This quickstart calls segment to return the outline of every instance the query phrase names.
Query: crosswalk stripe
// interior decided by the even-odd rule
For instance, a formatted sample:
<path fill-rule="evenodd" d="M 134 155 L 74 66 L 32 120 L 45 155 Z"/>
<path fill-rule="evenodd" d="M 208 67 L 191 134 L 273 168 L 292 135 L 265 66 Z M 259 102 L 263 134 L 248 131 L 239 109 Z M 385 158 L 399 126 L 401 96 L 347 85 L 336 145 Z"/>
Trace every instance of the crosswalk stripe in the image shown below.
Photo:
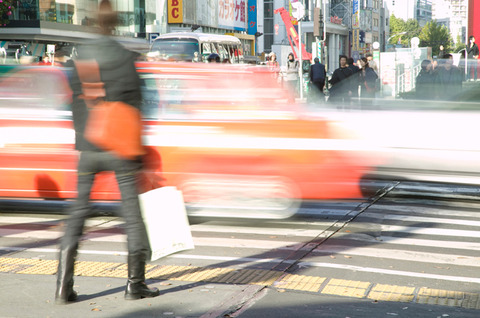
<path fill-rule="evenodd" d="M 342 269 L 351 271 L 364 272 L 374 273 L 379 274 L 384 274 L 398 276 L 402 276 L 422 278 L 431 279 L 470 283 L 480 284 L 480 278 L 456 276 L 442 275 L 423 273 L 394 270 L 378 268 L 356 266 L 352 265 L 339 264 L 316 262 L 301 262 L 297 265 L 304 268 L 308 266 L 313 267 Z"/>
<path fill-rule="evenodd" d="M 446 216 L 451 216 L 457 218 L 479 218 L 479 212 L 463 211 L 456 209 L 449 209 L 434 207 L 422 207 L 422 209 L 418 209 L 418 207 L 412 206 L 405 207 L 401 205 L 383 204 L 381 202 L 376 204 L 372 207 L 365 213 L 375 213 L 382 214 L 382 212 L 388 212 L 388 214 L 399 213 L 417 216 L 422 215 L 430 215 L 431 217 Z M 381 211 L 379 212 L 370 212 L 372 211 Z"/>
<path fill-rule="evenodd" d="M 397 232 L 413 234 L 422 235 L 431 235 L 448 236 L 463 237 L 480 238 L 480 231 L 462 230 L 448 229 L 432 228 L 414 227 L 391 225 L 380 225 L 381 231 L 388 232 Z"/>
<path fill-rule="evenodd" d="M 222 226 L 222 227 L 206 225 L 191 225 L 192 232 L 212 232 L 221 233 L 244 234 L 250 234 L 271 235 L 294 236 L 316 237 L 318 235 L 323 232 L 322 228 L 327 228 L 335 222 L 334 221 L 330 222 L 317 222 L 318 229 L 313 230 L 309 229 L 293 228 L 258 228 L 252 227 L 230 226 Z"/>
<path fill-rule="evenodd" d="M 473 242 L 453 241 L 418 239 L 396 237 L 386 236 L 382 236 L 374 237 L 366 234 L 344 233 L 338 233 L 335 240 L 344 240 L 368 242 L 374 242 L 377 244 L 388 244 L 401 245 L 412 246 L 435 247 L 447 248 L 452 249 L 471 250 L 475 250 L 480 251 L 480 243 Z M 349 243 L 345 241 L 345 245 L 348 245 Z"/>
<path fill-rule="evenodd" d="M 454 225 L 475 226 L 480 226 L 480 221 L 465 220 L 457 219 L 436 218 L 430 217 L 422 217 L 407 215 L 398 215 L 386 214 L 378 213 L 366 212 L 361 214 L 361 217 L 375 218 L 380 219 L 393 220 L 407 222 L 429 223 L 448 224 Z"/>
<path fill-rule="evenodd" d="M 346 255 L 352 255 L 366 257 L 388 259 L 403 260 L 415 262 L 427 263 L 448 264 L 462 266 L 480 267 L 480 258 L 468 256 L 439 253 L 432 253 L 424 252 L 389 249 L 362 247 L 351 247 L 343 245 L 333 245 L 325 244 L 327 245 L 322 245 L 314 251 L 318 253 L 322 253 Z"/>

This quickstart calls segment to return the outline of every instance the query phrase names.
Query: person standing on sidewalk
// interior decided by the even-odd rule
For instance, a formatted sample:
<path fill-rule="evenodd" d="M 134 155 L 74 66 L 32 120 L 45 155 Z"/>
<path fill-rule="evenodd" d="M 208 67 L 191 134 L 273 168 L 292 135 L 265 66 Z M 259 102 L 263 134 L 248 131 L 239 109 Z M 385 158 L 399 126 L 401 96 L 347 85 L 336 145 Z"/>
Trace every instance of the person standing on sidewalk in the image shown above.
<path fill-rule="evenodd" d="M 468 77 L 467 80 L 472 80 L 472 74 L 473 76 L 473 80 L 477 80 L 477 60 L 479 56 L 479 49 L 476 43 L 475 42 L 475 38 L 473 35 L 469 37 L 469 42 L 467 46 L 467 50 L 468 64 L 467 63 L 468 69 L 467 73 Z"/>
<path fill-rule="evenodd" d="M 74 263 L 76 258 L 79 241 L 82 235 L 85 222 L 92 212 L 89 203 L 90 193 L 96 174 L 103 171 L 114 171 L 121 194 L 122 200 L 121 215 L 125 221 L 125 229 L 127 236 L 128 260 L 128 278 L 125 293 L 125 299 L 138 299 L 146 297 L 154 297 L 159 295 L 159 289 L 149 289 L 145 283 L 145 268 L 146 260 L 152 256 L 145 225 L 142 218 L 138 197 L 137 180 L 137 174 L 142 166 L 140 157 L 136 160 L 128 160 L 117 157 L 113 153 L 101 150 L 85 139 L 84 134 L 88 114 L 88 110 L 85 102 L 82 98 L 82 85 L 78 76 L 78 71 L 74 68 L 70 84 L 73 92 L 72 114 L 76 136 L 76 148 L 80 153 L 78 167 L 77 192 L 77 198 L 71 207 L 65 225 L 64 234 L 61 240 L 55 298 L 55 304 L 64 304 L 77 300 L 77 294 L 73 289 Z M 101 36 L 78 48 L 78 60 L 95 60 L 99 66 L 101 79 L 104 84 L 106 94 L 105 101 L 121 101 L 139 109 L 141 98 L 140 81 L 135 68 L 136 54 L 125 49 L 121 44 L 109 37 L 112 33 L 117 21 L 117 16 L 108 0 L 102 0 L 99 6 L 98 20 Z"/>
<path fill-rule="evenodd" d="M 351 93 L 351 89 L 350 84 L 346 79 L 352 75 L 353 75 L 353 71 L 348 67 L 347 60 L 347 56 L 341 55 L 339 59 L 340 67 L 336 69 L 333 73 L 331 78 L 329 82 L 331 86 L 330 91 L 329 102 L 338 104 L 338 108 L 346 108 L 350 107 Z"/>
<path fill-rule="evenodd" d="M 326 72 L 325 65 L 321 64 L 318 57 L 317 56 L 314 60 L 314 64 L 311 65 L 310 70 L 310 80 L 311 84 L 315 87 L 313 93 L 314 95 L 323 97 L 326 76 Z"/>
<path fill-rule="evenodd" d="M 299 65 L 299 61 L 295 60 L 294 55 L 293 53 L 289 53 L 286 68 L 286 76 L 285 80 L 287 83 L 287 88 L 290 90 L 289 99 L 290 102 L 294 102 L 296 96 L 299 89 L 298 84 L 299 86 L 298 79 Z"/>

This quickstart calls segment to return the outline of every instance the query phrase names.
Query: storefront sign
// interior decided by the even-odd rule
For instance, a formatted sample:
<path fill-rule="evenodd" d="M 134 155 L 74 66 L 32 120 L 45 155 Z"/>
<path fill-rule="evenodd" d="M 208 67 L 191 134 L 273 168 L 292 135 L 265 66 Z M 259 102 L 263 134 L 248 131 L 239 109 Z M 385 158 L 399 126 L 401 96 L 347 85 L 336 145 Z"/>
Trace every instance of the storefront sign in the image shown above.
<path fill-rule="evenodd" d="M 218 22 L 219 26 L 227 29 L 231 29 L 243 31 L 246 31 L 246 9 L 247 9 L 245 0 L 219 0 L 218 9 Z M 256 20 L 255 23 L 256 26 Z"/>
<path fill-rule="evenodd" d="M 360 43 L 359 39 L 360 35 L 359 29 L 353 29 L 352 32 L 352 51 L 358 51 L 360 46 L 359 43 Z"/>
<path fill-rule="evenodd" d="M 352 27 L 354 28 L 358 28 L 360 27 L 359 18 L 360 13 L 359 10 L 359 0 L 353 0 L 352 3 L 353 7 L 352 8 Z"/>
<path fill-rule="evenodd" d="M 341 25 L 343 21 L 343 19 L 336 16 L 332 17 L 330 17 L 330 22 L 332 23 Z"/>
<path fill-rule="evenodd" d="M 168 0 L 167 6 L 168 14 L 168 23 L 183 23 L 183 0 Z"/>
<path fill-rule="evenodd" d="M 256 34 L 257 30 L 257 0 L 248 0 L 248 5 L 247 9 L 248 13 L 248 21 L 247 34 L 252 34 L 252 35 Z"/>

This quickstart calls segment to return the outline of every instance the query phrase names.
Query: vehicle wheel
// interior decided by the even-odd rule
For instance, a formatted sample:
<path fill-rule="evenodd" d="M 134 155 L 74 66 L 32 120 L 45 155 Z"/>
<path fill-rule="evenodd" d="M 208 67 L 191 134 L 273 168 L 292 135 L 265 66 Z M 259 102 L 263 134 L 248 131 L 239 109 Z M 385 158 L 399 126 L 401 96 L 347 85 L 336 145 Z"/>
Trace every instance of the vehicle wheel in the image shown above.
<path fill-rule="evenodd" d="M 293 215 L 298 211 L 300 204 L 298 189 L 295 184 L 286 178 L 274 176 L 252 176 L 230 175 L 216 175 L 206 174 L 204 175 L 198 175 L 185 181 L 180 187 L 183 193 L 189 217 L 190 216 L 229 217 L 248 218 L 282 219 L 287 218 Z"/>

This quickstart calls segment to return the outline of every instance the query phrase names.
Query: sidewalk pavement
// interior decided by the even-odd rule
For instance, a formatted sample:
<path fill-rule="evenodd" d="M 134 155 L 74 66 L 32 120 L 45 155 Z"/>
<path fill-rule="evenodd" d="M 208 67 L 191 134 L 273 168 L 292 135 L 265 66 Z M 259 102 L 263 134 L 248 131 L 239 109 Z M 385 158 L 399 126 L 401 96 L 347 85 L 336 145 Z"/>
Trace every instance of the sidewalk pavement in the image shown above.
<path fill-rule="evenodd" d="M 25 318 L 34 317 L 67 317 L 71 318 L 98 317 L 174 317 L 178 318 L 197 317 L 205 318 L 224 317 L 261 318 L 304 317 L 349 317 L 353 318 L 396 317 L 420 318 L 431 317 L 452 317 L 473 318 L 479 316 L 479 311 L 462 308 L 400 302 L 380 302 L 369 299 L 361 299 L 326 295 L 281 289 L 256 285 L 241 285 L 197 282 L 193 283 L 178 281 L 147 281 L 148 285 L 161 289 L 161 295 L 155 298 L 127 301 L 123 297 L 126 279 L 98 277 L 75 277 L 75 288 L 79 293 L 79 301 L 66 305 L 54 305 L 55 275 L 35 275 L 0 273 L 1 286 L 0 293 L 0 318 L 19 317 Z"/>

